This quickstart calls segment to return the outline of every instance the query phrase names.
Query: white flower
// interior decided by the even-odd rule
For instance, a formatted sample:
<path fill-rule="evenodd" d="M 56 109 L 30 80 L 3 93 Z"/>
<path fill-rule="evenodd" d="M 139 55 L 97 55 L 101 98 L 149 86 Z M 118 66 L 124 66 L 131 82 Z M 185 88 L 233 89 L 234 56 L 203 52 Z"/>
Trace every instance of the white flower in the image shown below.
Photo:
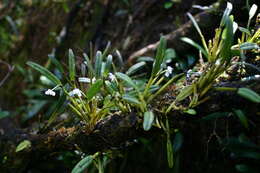
<path fill-rule="evenodd" d="M 165 76 L 168 77 L 172 74 L 173 68 L 169 66 L 168 65 L 165 73 Z"/>
<path fill-rule="evenodd" d="M 46 91 L 45 90 L 45 95 L 48 95 L 55 96 L 56 94 L 53 90 L 49 89 Z"/>
<path fill-rule="evenodd" d="M 92 84 L 95 83 L 96 79 L 94 76 L 91 80 Z"/>
<path fill-rule="evenodd" d="M 82 95 L 82 91 L 77 88 L 75 88 L 75 89 L 69 92 L 69 96 L 73 96 L 72 97 L 76 95 L 79 97 L 83 96 Z"/>
<path fill-rule="evenodd" d="M 109 73 L 108 79 L 109 77 L 110 81 L 115 81 L 116 79 L 115 75 L 111 73 Z"/>

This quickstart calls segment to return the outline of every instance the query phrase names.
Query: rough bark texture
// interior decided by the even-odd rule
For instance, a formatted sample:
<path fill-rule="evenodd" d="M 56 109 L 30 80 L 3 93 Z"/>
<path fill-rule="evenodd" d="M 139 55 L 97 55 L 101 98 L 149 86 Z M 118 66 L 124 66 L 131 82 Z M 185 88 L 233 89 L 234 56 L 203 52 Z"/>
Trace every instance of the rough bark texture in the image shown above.
<path fill-rule="evenodd" d="M 109 149 L 117 149 L 124 148 L 130 142 L 138 137 L 156 134 L 160 130 L 155 128 L 148 132 L 143 131 L 138 122 L 138 118 L 135 113 L 128 115 L 120 115 L 116 114 L 108 117 L 98 123 L 92 133 L 88 133 L 85 131 L 83 126 L 80 125 L 68 128 L 63 127 L 57 130 L 53 130 L 47 133 L 32 134 L 26 130 L 18 129 L 11 125 L 9 125 L 5 119 L 0 121 L 1 128 L 0 131 L 1 133 L 0 138 L 1 154 L 9 155 L 11 159 L 9 164 L 13 164 L 14 160 L 19 158 L 23 158 L 26 160 L 43 156 L 47 156 L 47 155 L 65 150 L 75 150 L 78 148 L 87 153 L 92 153 Z M 259 107 L 258 105 L 238 96 L 236 92 L 221 92 L 213 90 L 207 94 L 211 97 L 207 102 L 200 105 L 196 108 L 197 112 L 197 115 L 193 116 L 185 114 L 179 111 L 173 111 L 167 115 L 171 121 L 171 126 L 180 129 L 185 132 L 185 130 L 189 134 L 193 127 L 191 121 L 197 121 L 209 114 L 215 112 L 232 112 L 233 109 L 241 109 L 248 110 L 247 114 L 254 123 L 259 122 L 256 118 L 256 114 L 259 113 Z M 238 87 L 236 88 L 245 87 L 250 87 L 257 92 L 260 92 L 260 81 L 243 82 L 223 83 L 220 86 Z M 22 140 L 28 140 L 32 142 L 32 147 L 21 152 L 15 153 L 15 148 Z M 206 125 L 203 129 L 211 128 Z M 259 131 L 254 133 L 259 134 Z"/>

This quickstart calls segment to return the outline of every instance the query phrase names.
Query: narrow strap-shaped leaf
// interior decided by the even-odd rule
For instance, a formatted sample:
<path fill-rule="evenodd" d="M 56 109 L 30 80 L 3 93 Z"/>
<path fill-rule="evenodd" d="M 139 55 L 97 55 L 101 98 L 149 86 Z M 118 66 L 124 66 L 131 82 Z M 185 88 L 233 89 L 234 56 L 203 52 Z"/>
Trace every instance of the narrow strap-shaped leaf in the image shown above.
<path fill-rule="evenodd" d="M 40 65 L 30 61 L 26 63 L 28 65 L 39 72 L 43 75 L 45 76 L 55 84 L 57 85 L 61 85 L 61 81 L 52 73 L 47 69 L 44 67 Z"/>
<path fill-rule="evenodd" d="M 99 93 L 103 84 L 103 81 L 100 79 L 98 80 L 92 85 L 91 86 L 88 90 L 86 94 L 87 99 L 90 100 L 98 93 Z"/>
<path fill-rule="evenodd" d="M 108 74 L 111 68 L 113 62 L 113 58 L 112 55 L 108 55 L 107 58 L 105 66 L 105 70 L 104 71 L 106 76 Z"/>
<path fill-rule="evenodd" d="M 77 163 L 77 165 L 73 168 L 72 173 L 83 173 L 86 169 L 87 168 L 92 164 L 94 158 L 92 157 L 94 156 L 86 156 L 86 157 L 81 160 L 81 161 Z"/>
<path fill-rule="evenodd" d="M 238 94 L 243 97 L 251 101 L 256 103 L 260 103 L 260 98 L 259 94 L 258 94 L 252 90 L 247 88 L 239 88 L 238 90 Z"/>
<path fill-rule="evenodd" d="M 201 38 L 202 42 L 203 45 L 205 50 L 207 51 L 205 52 L 208 52 L 208 48 L 206 42 L 206 41 L 200 29 L 198 24 L 193 16 L 189 13 L 187 13 L 188 16 L 196 29 L 199 34 Z"/>
<path fill-rule="evenodd" d="M 131 104 L 137 104 L 138 105 L 142 103 L 136 98 L 136 97 L 128 95 L 123 95 L 122 98 L 124 100 Z"/>
<path fill-rule="evenodd" d="M 115 75 L 120 79 L 125 82 L 129 85 L 134 88 L 138 91 L 139 91 L 138 87 L 129 76 L 123 73 L 119 72 L 115 73 Z"/>
<path fill-rule="evenodd" d="M 73 52 L 72 49 L 69 49 L 69 73 L 70 79 L 71 81 L 75 81 L 75 74 L 76 76 L 75 70 L 76 72 L 75 67 L 76 69 L 75 64 L 75 57 Z"/>
<path fill-rule="evenodd" d="M 185 37 L 182 37 L 181 40 L 191 45 L 196 48 L 200 51 L 201 51 L 204 56 L 207 57 L 208 57 L 208 53 L 206 52 L 204 48 L 203 48 L 198 44 L 189 38 Z"/>
<path fill-rule="evenodd" d="M 173 152 L 173 148 L 170 138 L 167 138 L 167 156 L 168 164 L 169 168 L 172 168 L 174 164 L 174 160 L 173 155 L 174 157 Z"/>
<path fill-rule="evenodd" d="M 19 144 L 16 148 L 16 152 L 18 152 L 31 147 L 31 142 L 29 140 L 25 140 L 20 143 Z"/>
<path fill-rule="evenodd" d="M 150 129 L 152 126 L 154 119 L 154 115 L 152 111 L 148 111 L 144 113 L 143 128 L 146 132 L 147 131 L 150 130 Z"/>
<path fill-rule="evenodd" d="M 85 64 L 86 64 L 88 68 L 88 72 L 90 77 L 94 77 L 93 76 L 95 72 L 94 73 L 94 69 L 88 56 L 85 52 L 83 55 L 85 59 Z"/>
<path fill-rule="evenodd" d="M 176 101 L 180 101 L 184 100 L 184 99 L 192 94 L 193 90 L 193 89 L 192 85 L 188 86 L 187 86 L 181 90 L 181 91 L 176 98 Z"/>
<path fill-rule="evenodd" d="M 127 75 L 131 75 L 138 71 L 139 70 L 143 68 L 141 67 L 143 67 L 147 64 L 144 62 L 141 62 L 137 63 L 132 66 L 128 69 L 126 73 Z"/>
<path fill-rule="evenodd" d="M 225 25 L 228 19 L 233 7 L 231 3 L 229 2 L 227 2 L 227 6 L 223 14 L 220 25 L 222 27 Z"/>
<path fill-rule="evenodd" d="M 242 125 L 246 128 L 250 127 L 249 126 L 247 117 L 245 115 L 241 110 L 237 109 L 238 110 L 234 110 L 235 116 L 236 114 L 239 119 Z"/>
<path fill-rule="evenodd" d="M 61 73 L 64 73 L 64 70 L 60 62 L 52 55 L 48 55 L 48 56 L 51 61 Z"/>
<path fill-rule="evenodd" d="M 100 78 L 101 77 L 102 65 L 102 53 L 99 51 L 98 50 L 96 54 L 95 65 L 95 72 L 96 78 Z"/>
<path fill-rule="evenodd" d="M 154 64 L 152 71 L 152 72 L 151 76 L 155 76 L 159 71 L 161 69 L 161 65 L 163 61 L 165 55 L 166 45 L 166 39 L 163 37 L 161 37 L 159 45 L 157 49 L 156 56 Z"/>
<path fill-rule="evenodd" d="M 59 113 L 63 108 L 63 106 L 66 100 L 66 94 L 63 93 L 60 97 L 54 108 L 54 109 L 53 113 L 52 113 L 50 118 L 49 118 L 47 126 L 48 126 L 56 119 L 59 114 Z"/>
<path fill-rule="evenodd" d="M 260 47 L 255 43 L 246 42 L 244 43 L 243 43 L 238 47 L 242 50 L 247 50 L 256 49 L 260 49 Z"/>
<path fill-rule="evenodd" d="M 222 41 L 223 41 L 221 49 L 220 56 L 221 57 L 226 61 L 229 62 L 232 57 L 231 52 L 231 47 L 233 43 L 233 22 L 231 18 L 232 17 L 228 17 L 225 22 L 225 28 L 222 34 Z"/>

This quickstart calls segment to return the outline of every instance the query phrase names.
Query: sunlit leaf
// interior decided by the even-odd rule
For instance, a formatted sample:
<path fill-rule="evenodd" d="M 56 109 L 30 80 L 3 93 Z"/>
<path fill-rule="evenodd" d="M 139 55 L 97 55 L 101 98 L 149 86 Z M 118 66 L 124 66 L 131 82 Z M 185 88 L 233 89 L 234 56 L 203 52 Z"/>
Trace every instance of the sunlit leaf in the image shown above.
<path fill-rule="evenodd" d="M 17 146 L 15 151 L 18 152 L 31 147 L 31 142 L 28 140 L 23 140 L 25 141 L 20 142 L 18 146 Z"/>
<path fill-rule="evenodd" d="M 183 111 L 188 114 L 195 115 L 196 115 L 197 111 L 196 113 L 196 110 L 192 109 L 188 109 L 188 110 Z"/>

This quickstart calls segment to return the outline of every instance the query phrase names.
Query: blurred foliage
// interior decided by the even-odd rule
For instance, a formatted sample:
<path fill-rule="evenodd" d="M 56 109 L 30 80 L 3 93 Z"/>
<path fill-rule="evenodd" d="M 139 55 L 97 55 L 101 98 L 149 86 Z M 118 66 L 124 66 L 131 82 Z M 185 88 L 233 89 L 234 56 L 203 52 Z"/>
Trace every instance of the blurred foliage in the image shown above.
<path fill-rule="evenodd" d="M 153 68 L 158 60 L 154 60 L 153 56 L 139 57 L 135 65 L 126 70 L 122 63 L 132 51 L 149 43 L 158 40 L 160 33 L 164 34 L 174 30 L 179 23 L 187 20 L 182 11 L 188 10 L 187 4 L 193 4 L 177 0 L 169 0 L 153 4 L 153 2 L 133 0 L 119 0 L 112 3 L 105 0 L 96 1 L 54 0 L 1 0 L 0 5 L 0 50 L 1 60 L 16 67 L 10 77 L 0 88 L 0 120 L 11 117 L 25 127 L 32 125 L 36 129 L 41 129 L 46 120 L 50 122 L 58 121 L 62 122 L 64 126 L 75 120 L 67 115 L 74 111 L 68 111 L 65 107 L 68 103 L 66 96 L 61 90 L 55 88 L 56 95 L 52 97 L 44 94 L 48 89 L 56 86 L 46 76 L 36 73 L 24 63 L 28 61 L 33 61 L 41 64 L 43 68 L 48 69 L 62 82 L 65 89 L 69 88 L 65 81 L 71 85 L 70 89 L 84 86 L 74 79 L 82 74 L 90 72 L 82 65 L 85 59 L 83 52 L 90 56 L 92 65 L 96 67 L 95 54 L 96 50 L 105 50 L 108 40 L 112 41 L 111 51 L 115 57 L 120 57 L 112 66 L 113 72 L 116 72 L 115 68 L 125 74 L 117 73 L 118 82 L 116 91 L 122 90 L 120 97 L 115 94 L 123 110 L 128 110 L 131 105 L 145 117 L 144 129 L 149 130 L 152 126 L 161 128 L 164 132 L 153 136 L 145 135 L 132 141 L 128 141 L 121 147 L 102 153 L 84 153 L 79 150 L 54 153 L 51 157 L 44 157 L 24 166 L 34 171 L 59 170 L 70 172 L 79 162 L 88 165 L 88 172 L 133 172 L 246 172 L 259 172 L 260 152 L 257 129 L 259 122 L 254 115 L 250 115 L 245 108 L 234 108 L 232 112 L 215 112 L 199 120 L 184 122 L 182 129 L 174 127 L 174 123 L 164 118 L 159 120 L 149 111 L 150 107 L 145 104 L 150 101 L 144 90 L 141 96 L 135 93 L 143 86 L 148 86 L 148 91 L 153 85 L 149 83 L 150 72 L 153 78 Z M 240 73 L 248 77 L 244 66 L 249 66 L 258 71 L 260 66 L 248 63 L 247 59 L 257 59 L 259 51 L 259 26 L 253 20 L 257 12 L 253 15 L 253 10 L 248 3 L 249 18 L 242 24 L 238 22 L 240 33 L 235 35 L 236 45 L 232 46 L 232 53 L 230 49 L 224 50 L 230 54 L 240 56 L 241 61 L 234 63 L 228 60 L 229 65 L 239 65 Z M 198 53 L 190 52 L 177 52 L 173 49 L 165 47 L 163 51 L 165 55 L 158 68 L 166 70 L 168 65 L 173 66 L 171 77 L 183 72 L 187 74 L 185 82 L 189 85 L 193 78 L 198 79 L 201 75 L 198 64 Z M 186 41 L 201 51 L 200 56 L 204 58 L 206 65 L 211 52 L 207 51 L 211 44 L 201 46 L 186 37 Z M 242 88 L 237 92 L 243 97 L 255 102 L 259 102 L 259 95 L 247 89 Z M 183 108 L 184 117 L 198 116 L 193 105 Z M 222 49 L 230 46 L 221 46 L 226 35 L 222 35 L 217 32 L 215 40 L 220 39 L 221 45 L 215 54 L 221 53 Z M 104 75 L 96 74 L 94 69 L 94 76 L 82 76 L 91 78 L 98 77 L 105 81 L 108 77 L 109 69 Z M 193 84 L 193 90 L 186 96 L 194 100 L 198 93 Z M 73 59 L 66 57 L 68 48 L 74 48 Z M 5 75 L 8 70 L 1 64 L 0 81 Z M 214 70 L 218 56 L 212 57 L 214 58 L 209 66 Z M 0 163 L 4 164 L 10 158 L 0 155 Z M 129 87 L 128 75 L 137 87 Z M 107 56 L 106 52 L 100 64 L 106 64 Z M 201 129 L 201 124 L 209 123 L 208 129 Z M 236 17 L 228 16 L 229 22 L 236 21 Z M 219 88 L 215 90 L 233 90 L 229 88 Z M 101 88 L 103 95 L 107 94 L 105 88 Z M 103 102 L 97 101 L 98 110 Z M 213 74 L 209 69 L 207 79 Z M 209 90 L 208 85 L 204 85 L 202 89 Z M 161 86 L 167 82 L 161 75 L 163 81 Z M 143 103 L 141 97 L 148 98 Z M 95 102 L 83 102 L 90 105 Z M 202 44 L 206 42 L 202 36 Z M 160 23 L 164 18 L 166 23 Z M 112 98 L 106 98 L 106 103 Z M 245 23 L 247 27 L 240 27 Z M 218 68 L 224 64 L 217 64 Z M 225 126 L 228 121 L 230 127 Z M 118 107 L 112 111 L 120 110 Z M 117 51 L 115 47 L 123 51 Z M 73 64 L 71 67 L 65 64 Z M 135 92 L 128 92 L 129 89 Z M 74 106 L 78 106 L 77 102 Z M 24 145 L 20 145 L 24 149 Z"/>

